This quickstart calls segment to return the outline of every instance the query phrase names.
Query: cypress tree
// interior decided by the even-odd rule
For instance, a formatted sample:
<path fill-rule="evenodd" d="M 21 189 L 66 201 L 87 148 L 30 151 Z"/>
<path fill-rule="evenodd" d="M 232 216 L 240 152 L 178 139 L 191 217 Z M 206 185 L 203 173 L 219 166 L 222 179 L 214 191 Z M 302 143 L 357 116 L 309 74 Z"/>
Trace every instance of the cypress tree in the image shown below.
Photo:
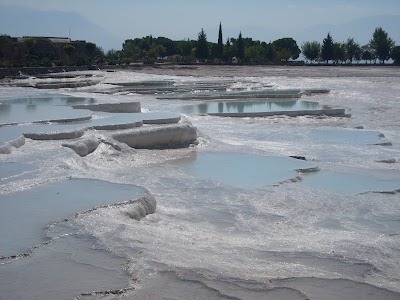
<path fill-rule="evenodd" d="M 275 60 L 276 56 L 276 52 L 271 42 L 269 42 L 266 46 L 266 58 L 268 62 L 273 62 Z"/>
<path fill-rule="evenodd" d="M 221 21 L 219 27 L 218 44 L 218 58 L 222 60 L 224 47 L 223 43 L 222 28 Z"/>
<path fill-rule="evenodd" d="M 329 32 L 327 36 L 323 41 L 323 43 L 321 49 L 321 55 L 322 59 L 326 61 L 327 65 L 330 59 L 331 61 L 334 57 L 334 45 L 333 40 Z"/>
<path fill-rule="evenodd" d="M 239 59 L 243 60 L 244 58 L 244 43 L 241 32 L 240 32 L 237 42 L 237 55 Z"/>
<path fill-rule="evenodd" d="M 208 46 L 207 37 L 202 27 L 200 34 L 199 32 L 198 37 L 198 39 L 196 49 L 196 57 L 200 60 L 204 60 L 208 58 L 209 51 Z"/>

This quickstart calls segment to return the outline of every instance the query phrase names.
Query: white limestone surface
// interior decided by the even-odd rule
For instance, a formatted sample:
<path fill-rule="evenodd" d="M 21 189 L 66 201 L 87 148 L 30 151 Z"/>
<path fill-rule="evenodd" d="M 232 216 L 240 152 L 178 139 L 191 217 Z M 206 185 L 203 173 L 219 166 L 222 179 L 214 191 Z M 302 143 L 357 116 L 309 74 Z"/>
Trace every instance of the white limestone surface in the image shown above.
<path fill-rule="evenodd" d="M 150 192 L 146 192 L 143 196 L 135 200 L 134 204 L 127 209 L 125 213 L 131 218 L 136 220 L 138 221 L 143 218 L 145 217 L 149 214 L 151 214 L 155 213 L 156 209 L 156 205 L 157 203 L 155 198 Z"/>
<path fill-rule="evenodd" d="M 92 128 L 96 130 L 116 130 L 127 129 L 131 128 L 140 127 L 143 125 L 143 121 L 137 121 L 135 122 L 126 123 L 116 124 L 110 124 L 98 125 L 94 125 L 90 128 Z"/>
<path fill-rule="evenodd" d="M 0 154 L 9 154 L 12 152 L 12 148 L 19 148 L 25 144 L 25 139 L 24 135 L 22 135 L 17 138 L 13 140 L 7 142 L 2 145 L 0 145 Z"/>
<path fill-rule="evenodd" d="M 183 147 L 195 142 L 197 138 L 197 130 L 191 123 L 185 120 L 177 124 L 171 124 L 160 126 L 147 126 L 115 134 L 112 137 L 116 140 L 124 143 L 133 148 L 142 149 L 167 148 Z"/>
<path fill-rule="evenodd" d="M 85 130 L 86 129 L 75 129 L 77 130 L 67 131 L 52 132 L 38 133 L 24 133 L 24 137 L 29 138 L 35 140 L 56 140 L 75 139 L 80 137 L 84 134 Z"/>
<path fill-rule="evenodd" d="M 77 105 L 71 106 L 75 109 L 87 109 L 93 111 L 107 112 L 114 113 L 140 113 L 141 111 L 141 106 L 140 102 L 129 102 L 125 103 L 121 102 L 123 103 L 109 103 L 91 104 L 87 104 Z"/>
<path fill-rule="evenodd" d="M 101 141 L 100 139 L 84 139 L 71 143 L 63 143 L 62 146 L 70 148 L 76 152 L 76 153 L 82 157 L 86 156 L 96 150 Z"/>

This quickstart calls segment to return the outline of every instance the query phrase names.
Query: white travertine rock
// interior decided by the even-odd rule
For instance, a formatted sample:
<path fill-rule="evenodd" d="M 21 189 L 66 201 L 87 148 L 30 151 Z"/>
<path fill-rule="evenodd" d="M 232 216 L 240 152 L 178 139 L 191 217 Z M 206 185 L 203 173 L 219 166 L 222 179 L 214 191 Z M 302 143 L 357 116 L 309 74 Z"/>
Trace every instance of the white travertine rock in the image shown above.
<path fill-rule="evenodd" d="M 156 208 L 156 200 L 154 196 L 148 192 L 146 192 L 143 196 L 136 200 L 132 207 L 126 213 L 129 217 L 138 221 L 149 214 L 153 214 L 155 212 Z"/>
<path fill-rule="evenodd" d="M 74 81 L 54 82 L 41 82 L 34 84 L 34 87 L 38 89 L 54 89 L 69 88 L 73 88 L 84 87 L 94 85 L 98 83 L 97 81 L 88 80 L 84 81 L 80 80 L 81 81 Z"/>
<path fill-rule="evenodd" d="M 11 146 L 9 143 L 6 143 L 1 146 L 0 147 L 0 154 L 10 154 L 11 152 L 12 147 Z"/>
<path fill-rule="evenodd" d="M 93 129 L 98 130 L 117 130 L 128 129 L 137 127 L 141 127 L 143 125 L 143 121 L 137 121 L 135 122 L 128 123 L 116 124 L 96 125 L 92 126 Z"/>
<path fill-rule="evenodd" d="M 0 146 L 0 154 L 10 154 L 12 151 L 12 147 L 19 148 L 25 144 L 25 138 L 22 134 L 19 138 L 9 141 L 4 144 Z"/>
<path fill-rule="evenodd" d="M 75 130 L 67 132 L 58 132 L 38 133 L 24 133 L 24 136 L 31 139 L 36 140 L 56 140 L 73 139 L 81 137 L 84 133 L 86 129 L 77 129 L 79 130 Z"/>
<path fill-rule="evenodd" d="M 93 104 L 89 104 L 77 105 L 71 106 L 75 109 L 87 109 L 92 111 L 96 111 L 114 113 L 140 113 L 141 111 L 141 103 L 139 102 L 128 102 L 126 103 L 109 103 Z"/>
<path fill-rule="evenodd" d="M 181 119 L 181 117 L 179 116 L 170 118 L 150 119 L 146 119 L 144 116 L 143 120 L 143 124 L 153 124 L 151 125 L 160 124 L 171 124 L 178 123 Z"/>
<path fill-rule="evenodd" d="M 20 137 L 9 142 L 8 142 L 12 147 L 19 148 L 25 144 L 25 138 L 22 134 Z"/>
<path fill-rule="evenodd" d="M 118 141 L 122 142 L 133 148 L 141 149 L 164 148 L 186 146 L 196 141 L 197 137 L 197 130 L 190 122 L 186 121 L 177 124 L 149 127 L 143 127 L 120 133 L 113 135 L 113 138 Z"/>
<path fill-rule="evenodd" d="M 70 148 L 76 152 L 76 153 L 82 157 L 86 156 L 96 150 L 101 141 L 98 139 L 85 139 L 72 143 L 66 143 L 62 144 L 62 146 Z"/>

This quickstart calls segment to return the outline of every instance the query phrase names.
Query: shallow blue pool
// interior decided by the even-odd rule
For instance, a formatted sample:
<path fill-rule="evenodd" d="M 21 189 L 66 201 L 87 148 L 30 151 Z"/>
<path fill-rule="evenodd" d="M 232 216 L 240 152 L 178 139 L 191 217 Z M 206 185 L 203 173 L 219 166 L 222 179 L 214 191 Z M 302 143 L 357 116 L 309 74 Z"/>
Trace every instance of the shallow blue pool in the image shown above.
<path fill-rule="evenodd" d="M 326 191 L 346 195 L 352 195 L 369 192 L 391 192 L 400 189 L 400 179 L 393 179 L 381 178 L 374 175 L 365 175 L 328 171 L 320 171 L 320 172 L 304 175 L 301 183 L 308 186 Z"/>
<path fill-rule="evenodd" d="M 313 164 L 307 162 L 287 157 L 271 157 L 252 154 L 240 153 L 223 153 L 201 152 L 174 162 L 173 164 L 183 168 L 184 171 L 196 177 L 212 180 L 223 184 L 240 187 L 249 188 L 255 188 L 263 186 L 277 184 L 283 181 L 294 178 L 298 175 L 297 169 L 307 169 L 317 167 Z"/>
<path fill-rule="evenodd" d="M 319 110 L 328 109 L 333 109 L 329 106 L 322 106 L 315 102 L 303 101 L 295 101 L 291 100 L 285 101 L 259 101 L 249 100 L 247 101 L 229 101 L 207 102 L 199 104 L 193 105 L 186 105 L 182 107 L 182 113 L 198 113 L 202 114 L 217 113 L 246 113 L 267 112 L 290 111 Z"/>
<path fill-rule="evenodd" d="M 113 204 L 136 199 L 144 193 L 144 189 L 133 185 L 117 184 L 99 180 L 89 179 L 67 179 L 65 180 L 43 184 L 33 188 L 0 196 L 0 256 L 6 256 L 18 254 L 28 251 L 31 247 L 43 242 L 45 237 L 44 231 L 46 226 L 56 221 L 69 217 L 77 212 L 84 211 L 99 206 Z"/>

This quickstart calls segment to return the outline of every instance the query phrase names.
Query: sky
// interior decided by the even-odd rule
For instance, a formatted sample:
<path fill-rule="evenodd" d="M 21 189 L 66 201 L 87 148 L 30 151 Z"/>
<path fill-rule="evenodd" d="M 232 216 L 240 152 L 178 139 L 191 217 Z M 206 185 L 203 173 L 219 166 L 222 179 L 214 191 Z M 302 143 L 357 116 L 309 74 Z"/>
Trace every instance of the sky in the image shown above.
<path fill-rule="evenodd" d="M 141 37 L 149 35 L 166 37 L 176 40 L 189 38 L 196 39 L 199 31 L 204 28 L 209 41 L 216 42 L 218 37 L 218 25 L 222 22 L 224 33 L 224 39 L 228 37 L 237 37 L 241 30 L 243 37 L 250 37 L 264 41 L 268 41 L 283 37 L 295 37 L 309 28 L 325 24 L 338 25 L 360 18 L 379 15 L 400 15 L 400 0 L 394 0 L 346 0 L 281 0 L 277 1 L 259 0 L 203 0 L 199 1 L 183 0 L 43 0 L 0 0 L 0 5 L 21 5 L 40 10 L 54 10 L 78 13 L 92 22 L 100 26 L 123 41 L 129 38 Z"/>

